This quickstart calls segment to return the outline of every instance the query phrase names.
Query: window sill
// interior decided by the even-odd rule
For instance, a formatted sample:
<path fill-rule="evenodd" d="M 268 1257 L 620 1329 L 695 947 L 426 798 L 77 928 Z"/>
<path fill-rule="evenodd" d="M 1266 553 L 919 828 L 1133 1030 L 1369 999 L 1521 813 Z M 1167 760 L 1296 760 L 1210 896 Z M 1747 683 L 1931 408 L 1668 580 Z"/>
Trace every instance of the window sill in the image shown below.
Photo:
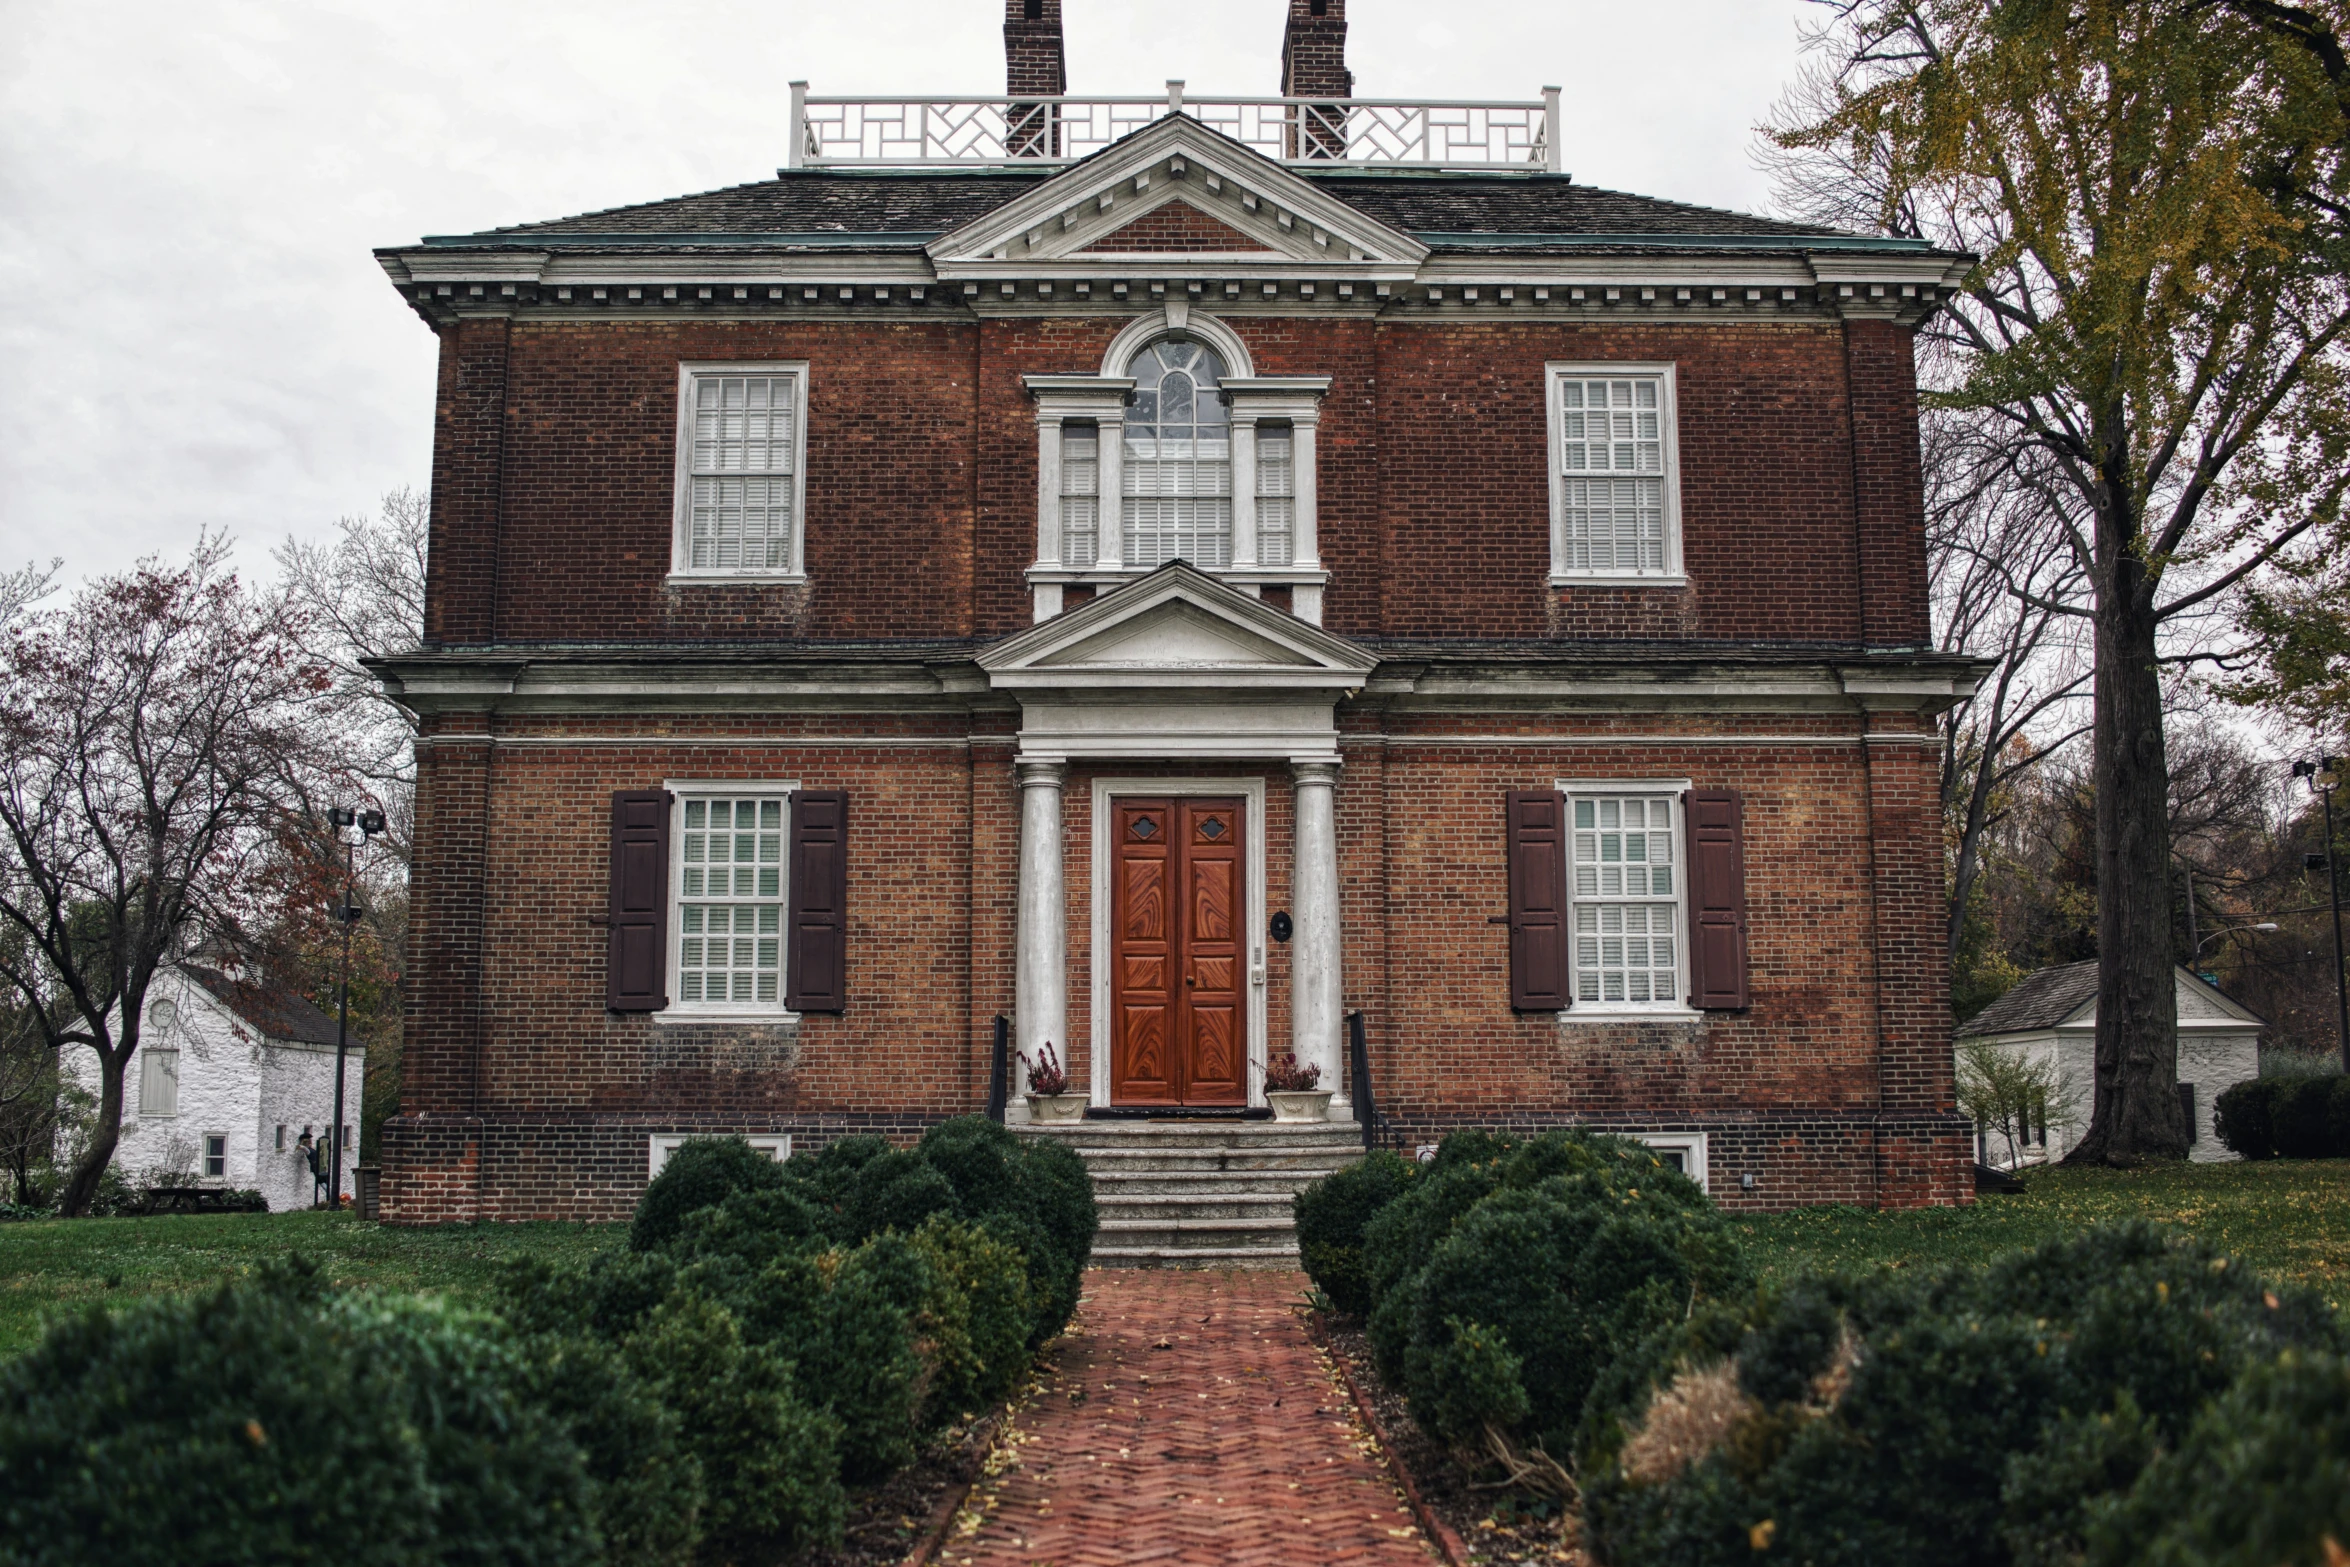
<path fill-rule="evenodd" d="M 693 573 L 672 571 L 665 579 L 669 586 L 761 586 L 805 584 L 809 579 L 804 572 L 707 572 Z"/>
<path fill-rule="evenodd" d="M 782 1010 L 766 1010 L 750 1011 L 690 1010 L 673 1006 L 644 1014 L 658 1025 L 749 1024 L 767 1026 L 791 1025 L 800 1021 L 800 1014 Z"/>
<path fill-rule="evenodd" d="M 1586 1003 L 1570 1005 L 1560 1014 L 1563 1021 L 1574 1023 L 1654 1022 L 1687 1023 L 1703 1021 L 1707 1014 L 1699 1010 L 1679 1005 L 1646 1007 L 1622 1004 Z"/>
<path fill-rule="evenodd" d="M 1554 574 L 1548 579 L 1551 587 L 1685 589 L 1689 586 L 1687 577 L 1682 573 L 1630 574 Z"/>

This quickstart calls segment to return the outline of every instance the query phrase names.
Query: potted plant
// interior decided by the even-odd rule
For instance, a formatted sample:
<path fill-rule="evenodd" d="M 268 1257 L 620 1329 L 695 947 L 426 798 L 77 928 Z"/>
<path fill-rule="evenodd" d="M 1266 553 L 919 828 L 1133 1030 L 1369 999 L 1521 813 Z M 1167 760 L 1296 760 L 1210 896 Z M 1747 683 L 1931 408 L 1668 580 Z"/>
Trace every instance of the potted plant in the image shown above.
<path fill-rule="evenodd" d="M 1087 1104 L 1086 1095 L 1068 1092 L 1068 1080 L 1049 1041 L 1041 1045 L 1038 1059 L 1032 1063 L 1023 1052 L 1020 1059 L 1027 1073 L 1027 1102 L 1032 1122 L 1072 1121 L 1081 1118 Z"/>
<path fill-rule="evenodd" d="M 1269 1061 L 1266 1071 L 1267 1098 L 1279 1122 L 1318 1122 L 1327 1120 L 1332 1090 L 1317 1088 L 1321 1067 L 1299 1062 L 1293 1053 L 1285 1052 Z"/>

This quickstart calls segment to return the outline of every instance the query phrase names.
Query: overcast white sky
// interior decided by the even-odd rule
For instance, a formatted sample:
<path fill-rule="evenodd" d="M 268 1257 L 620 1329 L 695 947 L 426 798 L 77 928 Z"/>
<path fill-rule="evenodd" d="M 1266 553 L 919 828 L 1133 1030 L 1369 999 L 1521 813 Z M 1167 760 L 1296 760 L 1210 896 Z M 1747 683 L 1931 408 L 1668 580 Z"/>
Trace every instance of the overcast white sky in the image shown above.
<path fill-rule="evenodd" d="M 1001 0 L 927 0 L 823 6 L 799 0 L 404 1 L 0 0 L 0 535 L 0 569 L 60 554 L 72 578 L 185 547 L 205 525 L 232 532 L 250 569 L 285 535 L 317 535 L 395 486 L 428 484 L 434 340 L 376 268 L 372 247 L 761 180 L 782 161 L 787 81 L 804 76 L 816 93 L 1002 92 Z M 1646 3 L 1351 0 L 1349 58 L 1363 96 L 1531 98 L 1548 82 L 1566 87 L 1566 165 L 1583 182 L 1750 210 L 1768 199 L 1752 161 L 1752 130 L 1798 67 L 1797 0 L 1650 0 Z M 1176 76 L 1204 95 L 1276 91 L 1283 0 L 1065 0 L 1070 89 L 1079 93 L 1151 93 Z"/>

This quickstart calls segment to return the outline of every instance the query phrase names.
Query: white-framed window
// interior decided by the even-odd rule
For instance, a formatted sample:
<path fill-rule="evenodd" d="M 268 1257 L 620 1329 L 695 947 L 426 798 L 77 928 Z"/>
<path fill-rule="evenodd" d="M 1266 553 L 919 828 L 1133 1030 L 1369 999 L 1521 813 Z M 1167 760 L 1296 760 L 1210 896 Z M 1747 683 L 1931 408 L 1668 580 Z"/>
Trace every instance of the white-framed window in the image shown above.
<path fill-rule="evenodd" d="M 1061 564 L 1074 570 L 1092 567 L 1099 557 L 1100 527 L 1100 432 L 1098 423 L 1065 422 L 1059 429 L 1060 453 Z"/>
<path fill-rule="evenodd" d="M 755 364 L 684 364 L 680 367 L 676 509 L 672 575 L 697 579 L 793 580 L 804 576 L 804 521 L 807 364 L 796 362 Z"/>
<path fill-rule="evenodd" d="M 225 1179 L 226 1167 L 227 1138 L 222 1134 L 206 1134 L 203 1139 L 203 1177 L 210 1180 Z"/>
<path fill-rule="evenodd" d="M 658 1177 L 673 1154 L 693 1137 L 737 1134 L 671 1134 L 653 1133 L 648 1140 L 648 1179 Z M 746 1135 L 744 1139 L 754 1150 L 763 1152 L 778 1163 L 789 1160 L 793 1141 L 789 1134 L 763 1135 Z"/>
<path fill-rule="evenodd" d="M 791 784 L 768 782 L 668 784 L 673 796 L 670 961 L 672 1003 L 665 1016 L 785 1016 L 783 973 L 788 888 L 788 842 Z"/>
<path fill-rule="evenodd" d="M 176 1048 L 146 1042 L 140 1046 L 141 1069 L 138 1112 L 143 1117 L 165 1118 L 177 1115 L 178 1084 L 180 1051 Z"/>
<path fill-rule="evenodd" d="M 1224 570 L 1232 561 L 1233 488 L 1231 422 L 1222 396 L 1223 362 L 1204 341 L 1167 336 L 1137 354 L 1127 369 L 1135 382 L 1123 425 L 1124 448 L 1120 464 L 1122 559 L 1131 566 L 1149 570 L 1179 557 L 1202 569 Z"/>
<path fill-rule="evenodd" d="M 1566 847 L 1570 929 L 1571 1019 L 1596 1013 L 1686 1013 L 1686 879 L 1683 860 L 1682 781 L 1594 782 L 1561 780 L 1570 813 Z"/>
<path fill-rule="evenodd" d="M 1701 1132 L 1684 1132 L 1662 1133 L 1635 1132 L 1628 1135 L 1650 1147 L 1671 1167 L 1692 1180 L 1703 1190 L 1709 1189 L 1707 1133 Z"/>
<path fill-rule="evenodd" d="M 1671 364 L 1552 363 L 1547 368 L 1552 514 L 1552 580 L 1556 582 L 1639 580 L 1677 585 L 1681 578 L 1675 370 Z"/>

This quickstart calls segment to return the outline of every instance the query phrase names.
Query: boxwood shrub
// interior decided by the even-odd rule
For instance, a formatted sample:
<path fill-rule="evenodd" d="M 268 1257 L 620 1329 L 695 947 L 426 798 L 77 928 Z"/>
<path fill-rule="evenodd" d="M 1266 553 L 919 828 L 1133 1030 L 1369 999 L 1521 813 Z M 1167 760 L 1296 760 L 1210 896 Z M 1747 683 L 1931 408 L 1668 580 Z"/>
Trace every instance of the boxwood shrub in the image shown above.
<path fill-rule="evenodd" d="M 1302 1266 L 1335 1309 L 1358 1317 L 1367 1314 L 1372 1303 L 1364 1256 L 1364 1230 L 1371 1220 L 1409 1187 L 1419 1168 L 1390 1150 L 1374 1150 L 1362 1160 L 1300 1190 L 1293 1207 Z"/>
<path fill-rule="evenodd" d="M 526 1359 L 493 1320 L 426 1300 L 328 1295 L 310 1270 L 288 1265 L 202 1295 L 148 1299 L 112 1315 L 96 1309 L 57 1322 L 40 1345 L 0 1370 L 0 1559 L 25 1564 L 153 1562 L 270 1563 L 307 1559 L 331 1541 L 337 1560 L 363 1564 L 447 1560 L 577 1563 L 629 1559 L 602 1551 L 593 1487 L 579 1442 L 558 1412 L 533 1399 Z"/>
<path fill-rule="evenodd" d="M 2350 1157 L 2350 1078 L 2339 1074 L 2309 1074 L 2247 1080 L 2223 1092 L 2215 1103 L 2215 1130 L 2224 1145 L 2246 1159 Z"/>
<path fill-rule="evenodd" d="M 1485 1134 L 1455 1134 L 1427 1171 L 1372 1217 L 1365 1228 L 1364 1269 L 1371 1301 L 1370 1340 L 1383 1377 L 1405 1395 L 1416 1421 L 1434 1437 L 1464 1452 L 1482 1452 L 1494 1437 L 1566 1460 L 1592 1383 L 1614 1358 L 1662 1325 L 1684 1319 L 1697 1303 L 1749 1289 L 1752 1277 L 1734 1234 L 1698 1187 L 1638 1142 L 1569 1129 L 1514 1143 Z"/>
<path fill-rule="evenodd" d="M 2340 1352 L 2344 1328 L 2313 1295 L 2265 1286 L 2221 1253 L 2138 1223 L 1928 1277 L 1804 1278 L 1737 1303 L 1717 1302 L 1652 1335 L 1599 1380 L 1577 1442 L 1590 1539 L 1606 1560 L 1632 1567 L 1751 1562 L 1759 1549 L 1821 1564 L 1899 1561 L 1927 1566 L 2081 1561 L 2161 1451 L 2173 1451 L 2241 1375 L 2286 1353 Z"/>

